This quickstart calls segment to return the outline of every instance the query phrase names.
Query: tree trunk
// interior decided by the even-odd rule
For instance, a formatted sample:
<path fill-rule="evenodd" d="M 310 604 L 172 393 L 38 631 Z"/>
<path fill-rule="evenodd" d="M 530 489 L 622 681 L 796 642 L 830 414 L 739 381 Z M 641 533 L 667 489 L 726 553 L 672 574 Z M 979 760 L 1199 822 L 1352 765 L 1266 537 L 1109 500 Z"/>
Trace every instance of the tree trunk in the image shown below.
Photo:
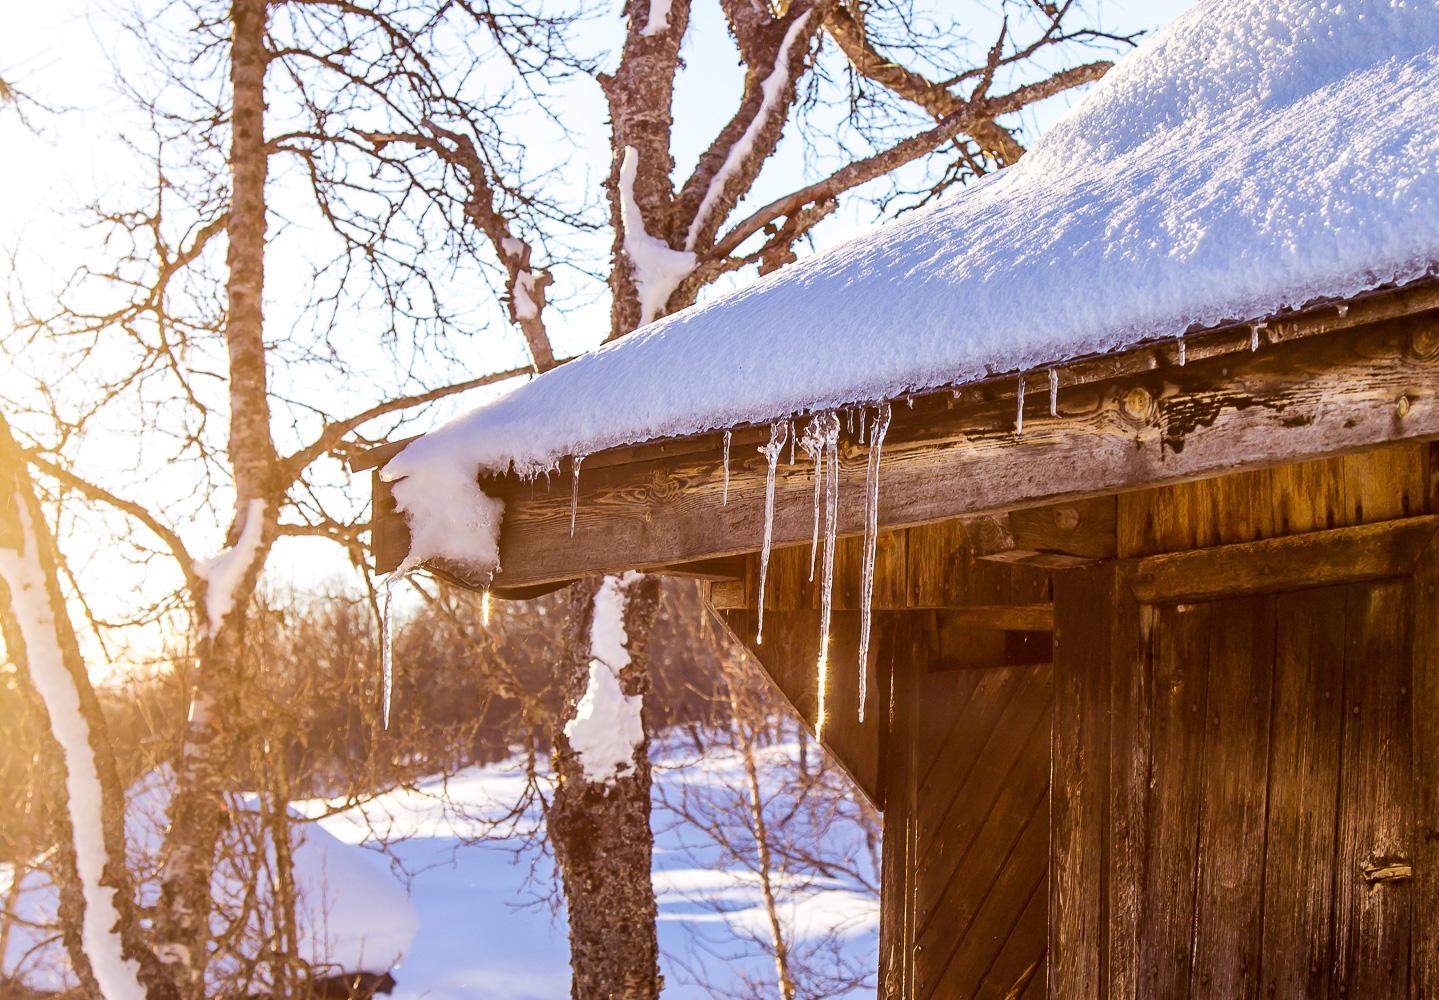
<path fill-rule="evenodd" d="M 269 56 L 265 44 L 267 0 L 232 0 L 232 51 L 231 202 L 228 227 L 226 339 L 229 359 L 230 459 L 235 475 L 236 513 L 229 538 L 237 546 L 250 517 L 263 517 L 259 541 L 230 597 L 228 610 L 211 608 L 205 599 L 198 600 L 202 635 L 191 705 L 170 813 L 170 832 L 157 926 L 160 958 L 173 968 L 174 978 L 191 997 L 203 996 L 208 949 L 212 874 L 215 852 L 225 821 L 225 777 L 232 767 L 233 735 L 240 727 L 245 707 L 245 612 L 273 538 L 278 496 L 278 461 L 271 436 L 263 329 L 263 305 L 267 157 L 264 134 L 264 78 Z"/>
<path fill-rule="evenodd" d="M 608 781 L 587 780 L 583 761 L 563 727 L 555 732 L 554 751 L 557 788 L 546 820 L 562 873 L 568 910 L 573 1000 L 594 1000 L 658 998 L 661 988 L 656 927 L 657 910 L 651 880 L 652 834 L 650 829 L 651 775 L 647 724 L 630 766 Z M 618 673 L 621 690 L 627 696 L 644 696 L 650 688 L 646 642 L 659 605 L 659 580 L 653 577 L 637 577 L 625 589 L 623 620 L 629 662 Z M 572 587 L 571 634 L 564 678 L 566 718 L 571 720 L 585 695 L 595 657 L 593 628 L 597 596 L 605 581 L 589 579 Z"/>
<path fill-rule="evenodd" d="M 75 973 L 88 994 L 120 1000 L 142 996 L 155 1000 L 170 1000 L 178 995 L 165 970 L 147 947 L 138 920 L 134 886 L 126 865 L 123 791 L 104 714 L 94 690 L 58 584 L 54 542 L 41 515 L 23 455 L 0 416 L 0 631 L 28 698 L 44 720 L 55 741 L 41 748 L 46 770 L 64 790 L 67 809 L 57 812 L 56 867 L 53 874 L 58 888 L 62 936 Z"/>

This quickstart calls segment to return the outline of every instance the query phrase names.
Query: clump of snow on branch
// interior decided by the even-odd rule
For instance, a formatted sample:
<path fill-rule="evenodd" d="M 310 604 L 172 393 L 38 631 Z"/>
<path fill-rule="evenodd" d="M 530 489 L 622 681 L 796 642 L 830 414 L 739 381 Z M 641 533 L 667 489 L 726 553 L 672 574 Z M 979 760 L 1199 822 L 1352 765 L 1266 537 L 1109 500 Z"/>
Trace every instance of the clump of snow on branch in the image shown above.
<path fill-rule="evenodd" d="M 761 103 L 759 109 L 740 137 L 730 148 L 720 168 L 711 179 L 687 234 L 686 249 L 693 250 L 714 206 L 723 195 L 725 186 L 751 154 L 758 134 L 771 119 L 789 81 L 789 68 L 793 47 L 811 16 L 811 12 L 806 12 L 794 20 L 787 30 L 777 52 L 774 67 L 761 85 Z"/>
<path fill-rule="evenodd" d="M 647 233 L 642 215 L 634 196 L 634 186 L 638 165 L 638 155 L 636 149 L 627 146 L 623 155 L 619 177 L 624 248 L 632 264 L 634 281 L 641 309 L 640 325 L 648 324 L 661 312 L 674 290 L 694 270 L 696 259 L 694 252 L 675 250 L 662 240 Z"/>
<path fill-rule="evenodd" d="M 1422 278 L 1439 261 L 1439 23 L 1432 0 L 1402 0 L 1382 5 L 1283 0 L 1217 0 L 1198 6 L 1149 38 L 1102 80 L 1015 165 L 829 252 L 794 263 L 736 291 L 667 317 L 543 375 L 412 443 L 384 469 L 387 479 L 412 478 L 399 504 L 432 546 L 473 546 L 475 537 L 426 524 L 451 512 L 423 500 L 455 486 L 473 491 L 476 472 L 536 474 L 573 455 L 887 399 L 1115 350 L 1230 320 L 1256 320 L 1321 297 L 1345 297 L 1383 284 Z M 626 198 L 626 241 L 652 310 L 687 261 L 640 230 L 632 198 Z M 627 152 L 620 180 L 633 179 L 634 157 Z"/>
<path fill-rule="evenodd" d="M 575 715 L 565 726 L 565 734 L 580 763 L 586 780 L 593 783 L 610 783 L 633 766 L 635 748 L 643 742 L 642 696 L 623 694 L 620 675 L 630 662 L 624 619 L 628 587 L 639 578 L 638 574 L 628 573 L 621 576 L 606 576 L 595 595 L 590 633 L 590 660 L 587 688 L 577 705 Z"/>
<path fill-rule="evenodd" d="M 257 498 L 249 501 L 245 508 L 244 520 L 236 543 L 208 559 L 195 563 L 196 574 L 206 581 L 206 614 L 209 637 L 213 639 L 218 633 L 226 616 L 233 610 L 235 590 L 251 567 L 259 550 L 263 533 L 265 500 Z"/>
<path fill-rule="evenodd" d="M 31 679 L 44 704 L 53 735 L 62 750 L 65 767 L 66 804 L 75 852 L 76 871 L 83 893 L 84 911 L 81 929 L 83 948 L 105 1000 L 144 1000 L 145 992 L 139 981 L 137 964 L 123 956 L 122 942 L 116 930 L 119 920 L 114 890 L 100 884 L 107 858 L 101 821 L 102 790 L 87 721 L 83 713 L 76 684 L 64 662 L 43 569 L 39 561 L 37 536 L 27 508 L 21 503 L 17 511 L 23 550 L 0 548 L 0 575 L 10 592 L 16 620 L 23 640 Z"/>
<path fill-rule="evenodd" d="M 669 27 L 669 19 L 672 0 L 649 0 L 648 16 L 645 25 L 640 34 L 646 37 L 651 37 L 665 32 Z"/>
<path fill-rule="evenodd" d="M 531 271 L 523 270 L 517 273 L 514 285 L 514 296 L 515 314 L 518 320 L 530 320 L 538 317 L 539 311 L 534 299 L 535 274 Z"/>

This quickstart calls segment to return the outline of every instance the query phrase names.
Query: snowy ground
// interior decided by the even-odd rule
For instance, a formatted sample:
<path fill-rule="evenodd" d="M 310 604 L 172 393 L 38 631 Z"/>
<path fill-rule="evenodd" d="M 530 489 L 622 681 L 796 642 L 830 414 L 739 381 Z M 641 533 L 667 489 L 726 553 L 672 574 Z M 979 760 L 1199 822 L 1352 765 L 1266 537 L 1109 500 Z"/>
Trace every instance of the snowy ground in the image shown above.
<path fill-rule="evenodd" d="M 537 849 L 519 847 L 535 815 L 525 815 L 503 837 L 488 822 L 516 801 L 524 785 L 518 760 L 469 769 L 450 779 L 392 793 L 363 807 L 323 820 L 326 830 L 342 840 L 373 846 L 376 831 L 394 841 L 387 851 L 409 874 L 411 898 L 420 916 L 419 931 L 409 955 L 395 973 L 399 1000 L 457 1000 L 483 997 L 498 1000 L 548 1000 L 569 995 L 568 954 L 564 916 L 541 901 L 552 889 L 552 861 Z M 766 940 L 767 926 L 756 875 L 661 803 L 655 811 L 655 884 L 659 901 L 659 928 L 667 997 L 774 996 L 774 963 L 756 942 Z M 833 995 L 872 995 L 878 924 L 878 899 L 857 880 L 839 875 L 790 879 L 783 888 L 781 912 L 802 959 L 823 978 L 844 980 L 857 971 L 867 974 L 871 985 Z M 742 769 L 735 757 L 710 755 L 701 760 L 673 756 L 656 770 L 656 801 L 685 802 L 698 809 L 742 794 Z M 857 824 L 837 816 L 821 832 L 828 852 L 843 855 L 864 837 Z M 796 747 L 788 744 L 765 751 L 771 772 L 789 767 Z M 774 810 L 802 823 L 783 802 Z M 863 880 L 873 883 L 873 872 L 861 862 Z"/>

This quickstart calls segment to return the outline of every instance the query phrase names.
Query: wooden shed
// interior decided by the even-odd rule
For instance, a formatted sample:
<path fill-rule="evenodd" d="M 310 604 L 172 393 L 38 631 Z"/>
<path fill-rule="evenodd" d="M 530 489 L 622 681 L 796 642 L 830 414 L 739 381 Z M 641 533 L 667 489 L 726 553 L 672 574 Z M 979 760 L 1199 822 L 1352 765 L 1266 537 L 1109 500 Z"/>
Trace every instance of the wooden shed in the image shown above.
<path fill-rule="evenodd" d="M 772 468 L 765 452 L 779 424 L 764 421 L 601 448 L 562 468 L 559 482 L 490 473 L 479 481 L 504 506 L 498 574 L 431 558 L 429 568 L 502 597 L 531 595 L 586 575 L 637 569 L 704 579 L 711 609 L 749 649 L 811 725 L 825 704 L 821 739 L 884 815 L 880 995 L 887 998 L 1439 998 L 1439 448 L 1439 278 L 1420 275 L 1325 295 L 1307 278 L 1284 293 L 1297 305 L 1202 327 L 1184 323 L 1132 342 L 1017 371 L 1000 357 L 993 373 L 828 411 L 841 420 L 831 643 L 822 651 L 820 573 L 811 578 L 816 463 L 782 448 Z M 392 568 L 410 551 L 406 523 L 377 473 L 373 528 L 380 569 Z M 761 293 L 675 317 L 675 330 L 755 315 L 784 291 L 777 281 Z M 865 584 L 865 539 L 875 416 L 891 413 L 880 464 L 872 591 Z M 1439 150 L 1431 133 L 1409 146 L 1414 177 L 1439 175 Z M 873 638 L 865 663 L 857 662 L 866 593 L 873 593 Z M 1356 109 L 1383 145 L 1389 105 Z M 1205 281 L 1243 283 L 1248 247 L 1234 247 L 1235 273 Z M 1177 43 L 1173 32 L 1150 49 L 1163 70 Z M 1323 141 L 1358 143 L 1336 116 Z M 852 272 L 869 281 L 880 251 Z M 1421 226 L 1439 243 L 1439 214 Z M 606 351 L 642 355 L 654 342 Z"/>

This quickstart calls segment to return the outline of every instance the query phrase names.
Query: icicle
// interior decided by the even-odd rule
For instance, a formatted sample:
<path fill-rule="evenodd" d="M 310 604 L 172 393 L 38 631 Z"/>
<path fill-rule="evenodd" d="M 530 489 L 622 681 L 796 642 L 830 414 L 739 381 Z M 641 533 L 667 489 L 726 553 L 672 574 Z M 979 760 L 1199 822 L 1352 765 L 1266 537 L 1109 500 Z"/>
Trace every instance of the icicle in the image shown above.
<path fill-rule="evenodd" d="M 1022 435 L 1023 429 L 1025 390 L 1025 381 L 1024 376 L 1021 372 L 1018 379 L 1017 388 L 1016 419 L 1015 420 L 1015 436 L 1018 437 Z"/>
<path fill-rule="evenodd" d="M 858 667 L 859 679 L 858 721 L 863 724 L 868 680 L 867 662 L 871 627 L 875 561 L 878 529 L 878 500 L 880 467 L 882 446 L 890 422 L 891 410 L 886 402 L 877 411 L 867 468 L 864 549 L 860 590 L 861 600 L 859 652 Z"/>
<path fill-rule="evenodd" d="M 723 474 L 722 497 L 722 506 L 727 506 L 730 472 L 730 454 L 732 430 L 726 429 L 723 436 Z"/>
<path fill-rule="evenodd" d="M 783 420 L 772 423 L 769 443 L 758 450 L 766 457 L 767 465 L 764 524 L 760 563 L 757 634 L 756 645 L 762 644 L 763 638 L 765 587 L 772 540 L 776 467 L 788 433 L 788 422 Z"/>
<path fill-rule="evenodd" d="M 859 422 L 859 427 L 858 442 L 861 444 L 865 443 L 866 433 L 867 409 L 863 407 L 860 409 Z"/>
<path fill-rule="evenodd" d="M 1251 325 L 1250 349 L 1252 353 L 1259 350 L 1261 339 L 1260 334 L 1263 329 L 1267 328 L 1267 323 L 1256 323 Z"/>
<path fill-rule="evenodd" d="M 845 409 L 847 432 L 852 435 L 855 433 L 855 415 L 853 406 Z"/>
<path fill-rule="evenodd" d="M 382 681 L 382 728 L 388 730 L 393 682 L 393 642 L 392 619 L 392 600 L 393 590 L 400 577 L 392 573 L 385 579 L 381 611 L 381 659 Z"/>
<path fill-rule="evenodd" d="M 1177 337 L 1177 359 L 1178 365 L 1182 367 L 1186 365 L 1186 341 L 1182 334 Z"/>
<path fill-rule="evenodd" d="M 488 587 L 483 590 L 482 597 L 482 623 L 485 628 L 489 628 L 491 613 L 491 592 Z"/>
<path fill-rule="evenodd" d="M 1049 412 L 1051 417 L 1057 417 L 1057 405 L 1059 381 L 1057 368 L 1052 367 L 1048 370 L 1049 390 Z"/>
<path fill-rule="evenodd" d="M 795 446 L 796 445 L 793 419 L 786 421 L 786 428 L 787 434 L 790 440 L 790 446 L 789 465 L 795 465 Z"/>
<path fill-rule="evenodd" d="M 814 461 L 814 493 L 813 522 L 810 557 L 809 581 L 813 583 L 819 536 L 821 487 L 823 476 L 823 437 L 820 428 L 819 416 L 811 417 L 801 443 L 801 448 L 807 456 L 812 456 Z"/>
<path fill-rule="evenodd" d="M 816 730 L 821 737 L 826 718 L 826 696 L 833 585 L 834 558 L 836 545 L 839 480 L 838 451 L 839 419 L 833 412 L 825 416 L 823 424 L 823 442 L 826 470 L 825 497 L 825 528 L 824 559 L 821 588 L 821 626 L 818 672 L 818 704 Z"/>
<path fill-rule="evenodd" d="M 580 469 L 584 456 L 575 456 L 572 460 L 572 488 L 570 518 L 570 537 L 574 538 L 576 523 L 579 485 L 580 477 Z"/>

